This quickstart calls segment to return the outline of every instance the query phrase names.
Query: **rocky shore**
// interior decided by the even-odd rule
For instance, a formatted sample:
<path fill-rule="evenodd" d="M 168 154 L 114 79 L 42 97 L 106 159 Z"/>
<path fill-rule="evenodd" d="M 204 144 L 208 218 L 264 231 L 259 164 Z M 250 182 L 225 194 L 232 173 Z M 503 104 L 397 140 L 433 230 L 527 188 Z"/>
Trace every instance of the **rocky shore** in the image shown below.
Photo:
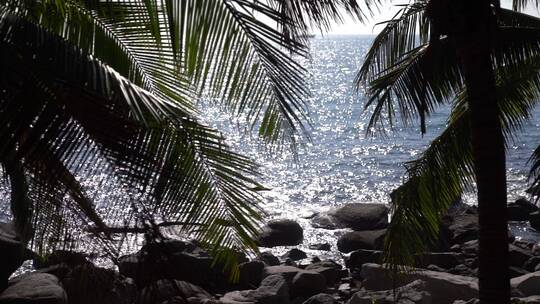
<path fill-rule="evenodd" d="M 337 240 L 336 244 L 310 244 L 310 248 L 324 251 L 335 245 L 345 256 L 344 261 L 322 260 L 316 256 L 310 256 L 298 249 L 292 249 L 279 258 L 266 250 L 251 259 L 238 253 L 240 277 L 239 282 L 231 283 L 229 273 L 224 273 L 222 265 L 214 265 L 209 254 L 196 243 L 170 239 L 145 245 L 136 253 L 121 257 L 117 262 L 118 270 L 102 268 L 95 265 L 81 252 L 56 251 L 45 260 L 37 258 L 23 247 L 9 224 L 0 224 L 0 247 L 3 262 L 0 271 L 0 303 L 73 304 L 115 303 L 122 304 L 194 304 L 200 303 L 245 304 L 324 304 L 339 303 L 356 304 L 389 303 L 412 304 L 453 304 L 476 303 L 478 295 L 477 267 L 478 237 L 477 213 L 474 207 L 458 206 L 445 217 L 438 247 L 418 257 L 418 267 L 401 274 L 397 280 L 382 263 L 382 242 L 388 222 L 388 210 L 385 205 L 369 204 L 351 204 L 311 217 L 311 225 L 323 229 L 351 229 Z M 511 238 L 510 251 L 510 270 L 514 303 L 540 303 L 540 245 Z M 261 247 L 294 246 L 303 243 L 303 230 L 296 222 L 289 220 L 275 220 L 267 223 L 257 241 Z M 509 205 L 511 221 L 529 221 L 533 228 L 540 229 L 540 217 L 537 206 L 523 199 Z M 32 259 L 36 271 L 11 278 L 12 273 L 27 259 Z"/>

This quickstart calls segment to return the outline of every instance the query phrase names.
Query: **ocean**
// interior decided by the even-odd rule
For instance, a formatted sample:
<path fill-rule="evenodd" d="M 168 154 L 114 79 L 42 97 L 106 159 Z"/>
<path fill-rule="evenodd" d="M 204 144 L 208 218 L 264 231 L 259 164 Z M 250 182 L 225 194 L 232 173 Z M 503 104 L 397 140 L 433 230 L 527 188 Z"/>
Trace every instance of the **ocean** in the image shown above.
<path fill-rule="evenodd" d="M 287 149 L 279 154 L 269 153 L 256 137 L 236 128 L 237 122 L 215 108 L 206 118 L 207 122 L 223 130 L 232 146 L 256 160 L 261 166 L 263 184 L 271 190 L 264 193 L 264 207 L 270 218 L 290 218 L 299 221 L 304 229 L 305 240 L 301 247 L 308 252 L 309 244 L 329 242 L 335 251 L 336 237 L 345 231 L 313 229 L 307 220 L 312 214 L 348 203 L 388 203 L 390 192 L 402 183 L 405 171 L 403 164 L 418 157 L 430 142 L 445 129 L 450 107 L 441 107 L 428 120 L 426 134 L 422 135 L 418 124 L 404 125 L 398 122 L 392 131 L 383 136 L 370 136 L 365 134 L 370 113 L 364 110 L 366 96 L 354 90 L 354 79 L 370 46 L 374 36 L 329 36 L 313 38 L 311 42 L 312 58 L 304 63 L 309 72 L 309 85 L 312 91 L 312 98 L 308 101 L 309 115 L 312 126 L 309 132 L 312 141 L 299 146 L 297 158 Z M 533 151 L 540 143 L 540 109 L 536 109 L 534 119 L 526 123 L 509 146 L 507 156 L 508 181 L 509 202 L 526 195 L 528 168 L 527 162 Z M 516 225 L 510 228 L 517 237 L 540 241 L 540 234 L 525 225 Z M 465 193 L 463 199 L 467 204 L 476 204 L 475 193 Z M 288 248 L 275 249 L 278 253 Z"/>

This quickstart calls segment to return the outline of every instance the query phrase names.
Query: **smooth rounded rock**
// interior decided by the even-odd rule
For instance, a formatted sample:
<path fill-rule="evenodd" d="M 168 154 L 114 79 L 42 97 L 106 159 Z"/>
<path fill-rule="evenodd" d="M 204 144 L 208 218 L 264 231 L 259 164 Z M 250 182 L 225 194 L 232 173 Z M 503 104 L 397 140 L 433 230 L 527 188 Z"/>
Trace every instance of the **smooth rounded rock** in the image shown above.
<path fill-rule="evenodd" d="M 340 252 L 348 253 L 356 250 L 363 249 L 373 250 L 382 249 L 384 241 L 386 230 L 382 229 L 383 230 L 357 231 L 349 232 L 343 235 L 338 239 L 337 246 Z"/>
<path fill-rule="evenodd" d="M 330 229 L 350 228 L 354 230 L 370 230 L 386 228 L 388 224 L 388 206 L 383 204 L 370 204 L 355 203 L 351 204 L 347 204 L 339 208 L 330 210 L 326 213 L 320 214 L 311 219 L 312 226 L 317 228 Z"/>
<path fill-rule="evenodd" d="M 0 295 L 0 304 L 24 303 L 27 304 L 67 304 L 67 296 L 58 279 L 52 275 L 44 273 L 31 273 L 17 277 L 10 280 L 7 288 Z"/>
<path fill-rule="evenodd" d="M 288 220 L 275 220 L 271 221 L 264 226 L 260 234 L 257 239 L 257 241 L 260 247 L 294 246 L 302 243 L 303 239 L 303 230 L 301 226 L 296 222 L 292 220 Z"/>

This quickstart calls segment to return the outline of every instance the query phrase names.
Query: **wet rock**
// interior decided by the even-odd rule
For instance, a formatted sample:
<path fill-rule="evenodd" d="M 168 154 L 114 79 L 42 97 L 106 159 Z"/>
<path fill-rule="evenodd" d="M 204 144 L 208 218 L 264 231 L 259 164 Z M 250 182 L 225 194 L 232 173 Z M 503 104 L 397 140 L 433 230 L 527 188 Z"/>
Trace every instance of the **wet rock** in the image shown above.
<path fill-rule="evenodd" d="M 460 255 L 452 252 L 444 252 L 440 253 L 426 253 L 418 257 L 418 265 L 421 265 L 421 267 L 425 267 L 428 265 L 435 265 L 445 269 L 449 269 L 454 267 L 460 264 Z"/>
<path fill-rule="evenodd" d="M 329 212 L 317 215 L 311 219 L 312 226 L 317 228 L 330 229 L 350 228 L 354 230 L 372 230 L 385 228 L 388 224 L 388 207 L 383 204 L 370 204 L 355 203 L 351 204 L 348 204 L 336 209 L 330 210 Z"/>
<path fill-rule="evenodd" d="M 343 235 L 338 239 L 337 246 L 340 252 L 348 253 L 357 250 L 363 249 L 374 250 L 381 249 L 384 242 L 384 237 L 386 232 L 385 228 L 381 230 L 373 230 L 357 231 L 349 232 Z"/>
<path fill-rule="evenodd" d="M 271 266 L 275 266 L 280 264 L 280 263 L 279 259 L 270 252 L 261 252 L 257 258 L 259 260 L 265 263 L 266 265 Z"/>
<path fill-rule="evenodd" d="M 20 267 L 25 260 L 30 258 L 30 252 L 25 247 L 18 237 L 12 224 L 10 223 L 0 223 L 0 251 L 2 258 L 2 263 L 0 263 L 0 290 L 4 289 L 8 284 L 8 280 L 12 273 Z"/>
<path fill-rule="evenodd" d="M 529 216 L 530 212 L 525 208 L 515 203 L 510 203 L 512 204 L 508 204 L 507 208 L 508 212 L 508 220 L 513 221 L 525 221 L 529 220 Z"/>
<path fill-rule="evenodd" d="M 295 221 L 289 220 L 283 219 L 285 220 L 274 220 L 269 222 L 263 227 L 262 231 L 257 240 L 260 247 L 292 246 L 301 244 L 303 240 L 303 230 L 301 226 Z"/>
<path fill-rule="evenodd" d="M 365 263 L 378 263 L 382 262 L 383 255 L 382 251 L 374 250 L 370 250 L 360 249 L 350 253 L 349 257 L 345 259 L 345 263 L 347 268 L 353 269 L 360 268 Z"/>
<path fill-rule="evenodd" d="M 509 248 L 509 262 L 510 266 L 519 267 L 523 267 L 524 264 L 533 256 L 529 250 L 526 250 L 514 245 L 510 245 Z"/>
<path fill-rule="evenodd" d="M 331 295 L 322 293 L 320 294 L 314 295 L 304 302 L 301 304 L 334 304 L 337 302 L 336 301 Z"/>
<path fill-rule="evenodd" d="M 420 280 L 416 280 L 406 285 L 396 289 L 395 294 L 393 290 L 379 291 L 374 291 L 362 290 L 354 294 L 347 304 L 370 304 L 374 303 L 381 304 L 426 304 L 437 303 L 432 301 L 432 297 L 430 293 L 424 290 L 426 283 Z M 398 299 L 398 301 L 394 303 L 394 299 Z"/>
<path fill-rule="evenodd" d="M 450 245 L 457 244 L 461 244 L 469 241 L 478 239 L 478 215 L 466 213 L 453 216 L 448 216 L 444 218 L 443 222 L 443 226 L 448 232 L 450 240 Z"/>
<path fill-rule="evenodd" d="M 537 211 L 530 214 L 529 222 L 531 227 L 536 230 L 539 231 L 540 231 L 540 212 L 538 211 Z"/>
<path fill-rule="evenodd" d="M 514 204 L 519 206 L 531 213 L 538 211 L 539 211 L 539 209 L 536 205 L 525 198 L 521 197 L 522 198 L 518 198 L 514 203 Z"/>
<path fill-rule="evenodd" d="M 540 304 L 540 295 L 534 295 L 536 296 L 532 296 L 523 298 L 512 298 L 512 304 Z"/>
<path fill-rule="evenodd" d="M 173 240 L 168 240 L 163 242 L 146 245 L 137 253 L 121 257 L 118 262 L 119 270 L 122 275 L 133 278 L 140 289 L 160 279 L 171 279 L 189 282 L 211 290 L 225 288 L 229 286 L 228 274 L 222 272 L 223 265 L 213 265 L 213 260 L 206 252 L 194 243 L 189 243 Z"/>
<path fill-rule="evenodd" d="M 511 286 L 520 292 L 523 296 L 527 297 L 529 296 L 540 295 L 540 272 L 534 272 L 522 276 L 511 279 Z"/>
<path fill-rule="evenodd" d="M 524 268 L 530 272 L 534 272 L 536 267 L 540 264 L 540 257 L 536 256 L 534 256 L 527 260 L 523 266 Z"/>
<path fill-rule="evenodd" d="M 327 285 L 331 286 L 337 281 L 340 276 L 340 272 L 342 268 L 342 266 L 338 264 L 333 261 L 320 261 L 322 262 L 317 262 L 307 266 L 305 270 L 313 271 L 318 273 L 324 276 L 326 281 Z"/>
<path fill-rule="evenodd" d="M 273 275 L 280 275 L 289 281 L 299 272 L 303 270 L 293 266 L 270 266 L 264 268 L 262 277 L 264 278 Z"/>
<path fill-rule="evenodd" d="M 511 266 L 509 268 L 509 274 L 510 278 L 514 278 L 519 277 L 525 275 L 529 273 L 530 272 L 526 270 L 519 267 Z"/>
<path fill-rule="evenodd" d="M 245 288 L 251 289 L 255 288 L 259 285 L 262 280 L 262 276 L 265 265 L 264 263 L 260 261 L 255 260 L 249 262 L 243 263 L 239 265 L 240 277 L 240 285 Z"/>
<path fill-rule="evenodd" d="M 279 275 L 272 275 L 265 278 L 261 283 L 260 287 L 254 290 L 234 291 L 226 294 L 219 299 L 222 304 L 239 304 L 243 303 L 246 304 L 250 303 L 255 304 L 270 304 L 275 303 L 286 304 L 290 304 L 289 295 L 289 289 L 287 283 L 283 277 Z"/>
<path fill-rule="evenodd" d="M 18 303 L 33 304 L 67 304 L 67 296 L 58 279 L 52 275 L 44 273 L 31 273 L 14 278 L 9 281 L 8 286 L 0 295 L 0 304 L 14 304 Z"/>
<path fill-rule="evenodd" d="M 284 259 L 291 259 L 292 261 L 296 261 L 301 260 L 307 258 L 307 254 L 304 251 L 294 248 L 290 250 L 281 257 Z"/>
<path fill-rule="evenodd" d="M 164 279 L 165 280 L 159 280 L 145 287 L 140 293 L 135 303 L 138 304 L 151 304 L 160 303 L 176 299 L 188 300 L 184 303 L 201 303 L 214 297 L 210 294 L 200 287 L 184 281 Z"/>
<path fill-rule="evenodd" d="M 47 256 L 43 257 L 34 257 L 33 264 L 36 269 L 40 269 L 49 267 L 55 265 L 64 264 L 69 267 L 73 267 L 78 265 L 82 265 L 90 263 L 86 257 L 83 253 L 64 250 L 57 250 Z"/>
<path fill-rule="evenodd" d="M 331 249 L 331 245 L 327 243 L 323 243 L 321 244 L 313 244 L 309 246 L 309 249 L 313 250 L 330 251 Z"/>
<path fill-rule="evenodd" d="M 411 272 L 401 273 L 399 284 L 402 286 L 416 280 L 421 280 L 425 282 L 425 288 L 423 289 L 431 294 L 433 298 L 433 303 L 442 304 L 450 304 L 457 300 L 468 300 L 478 297 L 478 282 L 475 278 L 457 275 L 441 272 L 437 272 L 425 270 L 420 271 L 411 268 Z M 387 290 L 391 290 L 394 286 L 391 273 L 392 270 L 386 269 L 382 265 L 374 264 L 364 264 L 362 267 L 363 286 L 367 289 L 376 291 Z"/>
<path fill-rule="evenodd" d="M 297 273 L 292 280 L 291 289 L 290 287 L 291 296 L 305 296 L 309 297 L 322 292 L 326 289 L 326 282 L 325 277 L 321 274 L 317 272 L 308 270 L 304 270 Z"/>

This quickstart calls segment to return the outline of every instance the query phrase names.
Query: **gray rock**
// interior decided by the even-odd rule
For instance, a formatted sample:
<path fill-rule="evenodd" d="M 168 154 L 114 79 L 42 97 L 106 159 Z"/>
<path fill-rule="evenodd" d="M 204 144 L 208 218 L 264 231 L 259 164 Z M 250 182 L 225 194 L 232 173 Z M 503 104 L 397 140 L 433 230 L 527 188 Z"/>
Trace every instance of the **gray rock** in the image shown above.
<path fill-rule="evenodd" d="M 353 251 L 362 249 L 373 250 L 381 249 L 384 242 L 384 237 L 386 232 L 385 228 L 381 230 L 373 230 L 357 231 L 349 232 L 343 235 L 338 239 L 337 246 L 340 252 L 348 253 Z"/>
<path fill-rule="evenodd" d="M 97 267 L 90 263 L 75 265 L 71 268 L 65 264 L 56 265 L 63 268 L 57 268 L 54 266 L 39 270 L 56 275 L 60 280 L 64 288 L 71 303 L 84 304 L 92 304 L 96 303 L 105 304 L 132 304 L 137 294 L 137 286 L 131 278 L 127 278 L 110 269 Z"/>
<path fill-rule="evenodd" d="M 435 265 L 445 269 L 449 269 L 454 267 L 460 264 L 460 255 L 456 253 L 452 252 L 444 252 L 440 253 L 426 253 L 418 257 L 418 265 L 422 265 L 420 266 L 423 267 L 430 265 Z"/>
<path fill-rule="evenodd" d="M 510 203 L 512 204 L 508 204 L 507 208 L 508 212 L 508 220 L 513 221 L 525 221 L 529 220 L 529 216 L 530 212 L 525 208 L 520 205 L 515 203 Z"/>
<path fill-rule="evenodd" d="M 272 275 L 265 278 L 261 283 L 260 287 L 254 290 L 234 291 L 226 294 L 220 298 L 220 302 L 224 304 L 246 304 L 250 303 L 255 304 L 273 304 L 278 303 L 286 304 L 290 303 L 289 296 L 289 288 L 284 278 L 279 275 Z"/>
<path fill-rule="evenodd" d="M 302 270 L 298 268 L 293 266 L 289 266 L 283 265 L 285 266 L 269 266 L 264 268 L 262 277 L 265 278 L 272 275 L 280 275 L 289 281 L 299 272 Z"/>
<path fill-rule="evenodd" d="M 11 223 L 4 223 L 0 222 L 0 251 L 2 258 L 2 263 L 0 263 L 0 290 L 6 287 L 8 283 L 8 280 L 12 273 L 20 267 L 25 260 L 30 258 L 29 252 L 22 243 L 17 235 L 13 226 Z"/>
<path fill-rule="evenodd" d="M 213 298 L 211 294 L 210 294 L 200 287 L 184 281 L 163 279 L 164 280 L 159 280 L 144 288 L 140 293 L 136 301 L 136 304 L 149 304 L 160 303 L 179 297 L 183 299 L 194 299 L 198 299 L 200 303 L 205 300 L 209 300 Z"/>
<path fill-rule="evenodd" d="M 304 251 L 294 248 L 287 252 L 281 257 L 284 259 L 291 259 L 292 261 L 296 261 L 301 260 L 307 258 L 307 254 Z"/>
<path fill-rule="evenodd" d="M 58 279 L 52 275 L 44 273 L 31 273 L 17 277 L 9 281 L 8 286 L 0 295 L 0 304 L 11 304 L 15 303 L 36 304 L 67 304 L 67 296 Z"/>
<path fill-rule="evenodd" d="M 293 278 L 290 290 L 291 292 L 291 296 L 305 296 L 309 297 L 322 292 L 326 289 L 326 281 L 325 277 L 321 274 L 317 272 L 308 270 L 304 270 L 297 273 Z"/>
<path fill-rule="evenodd" d="M 538 211 L 539 211 L 539 209 L 536 205 L 525 198 L 521 197 L 522 198 L 518 198 L 514 203 L 514 204 L 519 206 L 525 209 L 530 213 L 532 213 Z"/>
<path fill-rule="evenodd" d="M 399 285 L 402 286 L 416 280 L 421 280 L 425 282 L 425 291 L 429 292 L 433 298 L 433 303 L 442 304 L 450 304 L 457 300 L 469 300 L 478 297 L 478 282 L 476 278 L 456 275 L 445 273 L 411 268 L 409 272 L 399 274 Z M 364 264 L 362 267 L 363 286 L 367 289 L 377 291 L 386 290 L 390 290 L 395 286 L 392 277 L 392 271 L 378 264 Z"/>
<path fill-rule="evenodd" d="M 536 296 L 532 296 L 523 298 L 512 298 L 512 304 L 540 304 L 540 295 L 534 295 Z"/>
<path fill-rule="evenodd" d="M 312 226 L 317 228 L 330 229 L 350 228 L 354 230 L 371 230 L 385 228 L 388 224 L 388 207 L 383 204 L 370 204 L 355 203 L 351 204 L 348 204 L 336 209 L 331 210 L 326 213 L 317 215 L 311 219 Z"/>
<path fill-rule="evenodd" d="M 252 289 L 258 287 L 262 280 L 263 269 L 264 271 L 265 264 L 261 261 L 254 260 L 249 262 L 243 263 L 239 265 L 240 277 L 240 285 L 243 287 Z"/>
<path fill-rule="evenodd" d="M 538 211 L 537 211 L 530 214 L 529 222 L 531 227 L 538 231 L 540 231 L 540 212 Z"/>
<path fill-rule="evenodd" d="M 337 302 L 336 301 L 331 295 L 322 293 L 320 294 L 314 295 L 304 302 L 301 304 L 334 304 Z"/>
<path fill-rule="evenodd" d="M 478 239 L 478 217 L 476 214 L 472 214 L 466 213 L 467 214 L 462 214 L 451 217 L 446 217 L 443 225 L 446 231 L 448 231 L 451 245 L 456 244 L 461 244 L 469 241 Z"/>
<path fill-rule="evenodd" d="M 325 277 L 326 283 L 329 286 L 333 285 L 339 277 L 342 266 L 332 261 L 321 261 L 309 265 L 304 269 L 319 273 Z"/>
<path fill-rule="evenodd" d="M 517 246 L 511 244 L 510 246 L 509 244 L 509 262 L 510 266 L 519 267 L 523 267 L 526 262 L 531 258 L 533 257 L 533 256 L 530 250 L 526 250 Z"/>
<path fill-rule="evenodd" d="M 374 303 L 381 304 L 432 304 L 432 297 L 430 293 L 424 290 L 426 283 L 420 280 L 416 280 L 406 285 L 396 289 L 395 294 L 393 290 L 379 291 L 372 291 L 362 290 L 354 294 L 347 304 L 370 304 Z M 397 302 L 394 302 L 394 295 L 397 300 Z"/>
<path fill-rule="evenodd" d="M 260 247 L 292 246 L 301 244 L 303 240 L 303 230 L 301 226 L 295 221 L 289 220 L 283 219 L 285 220 L 275 220 L 271 221 L 264 226 L 257 240 Z"/>
<path fill-rule="evenodd" d="M 361 267 L 364 263 L 381 263 L 383 256 L 382 251 L 360 249 L 350 253 L 349 257 L 345 259 L 346 267 L 353 269 Z"/>
<path fill-rule="evenodd" d="M 275 266 L 280 264 L 280 263 L 279 259 L 270 252 L 261 252 L 257 258 L 259 260 L 265 263 L 266 265 L 271 266 Z"/>
<path fill-rule="evenodd" d="M 313 250 L 330 251 L 331 249 L 331 245 L 327 243 L 323 243 L 321 244 L 313 244 L 309 246 L 309 249 Z"/>
<path fill-rule="evenodd" d="M 540 270 L 539 272 L 535 272 L 511 279 L 511 286 L 520 292 L 523 296 L 527 297 L 529 296 L 540 295 Z"/>

